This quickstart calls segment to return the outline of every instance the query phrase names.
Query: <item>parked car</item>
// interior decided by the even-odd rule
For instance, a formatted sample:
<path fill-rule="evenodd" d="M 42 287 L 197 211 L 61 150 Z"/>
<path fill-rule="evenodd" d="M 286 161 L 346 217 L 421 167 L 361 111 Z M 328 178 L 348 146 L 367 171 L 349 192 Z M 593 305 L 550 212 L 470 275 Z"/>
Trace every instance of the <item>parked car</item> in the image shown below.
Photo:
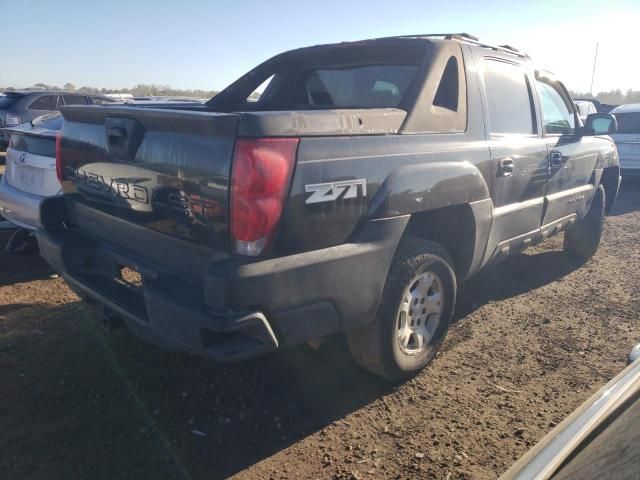
<path fill-rule="evenodd" d="M 640 104 L 630 104 L 617 107 L 611 112 L 616 118 L 618 123 L 618 131 L 612 136 L 617 146 L 620 159 L 620 164 L 624 178 L 640 178 Z"/>
<path fill-rule="evenodd" d="M 111 326 L 123 321 L 137 334 L 158 345 L 219 360 L 238 360 L 342 332 L 358 364 L 387 379 L 400 381 L 416 374 L 435 357 L 447 332 L 455 305 L 457 285 L 480 269 L 564 230 L 566 253 L 583 260 L 595 254 L 601 238 L 604 214 L 611 211 L 621 182 L 616 147 L 607 134 L 615 130 L 615 118 L 605 114 L 590 115 L 582 128 L 569 93 L 560 81 L 533 66 L 528 56 L 508 47 L 488 46 L 469 36 L 452 34 L 389 38 L 305 48 L 283 53 L 253 69 L 204 105 L 158 109 L 125 106 L 65 107 L 56 166 L 65 195 L 43 201 L 37 235 L 41 254 L 80 296 L 104 307 L 103 321 Z M 257 102 L 248 100 L 265 81 L 269 83 Z"/>
<path fill-rule="evenodd" d="M 593 101 L 583 100 L 575 100 L 574 102 L 578 110 L 578 113 L 583 123 L 589 115 L 593 114 L 598 113 L 596 106 Z"/>
<path fill-rule="evenodd" d="M 601 102 L 595 99 L 591 98 L 575 98 L 573 102 L 583 101 L 590 102 L 595 106 L 597 113 L 610 113 L 618 105 L 606 104 Z"/>
<path fill-rule="evenodd" d="M 640 477 L 640 373 L 639 344 L 632 351 L 630 356 L 631 364 L 550 432 L 502 476 L 501 480 L 564 479 L 596 480 L 605 478 L 634 480 Z"/>
<path fill-rule="evenodd" d="M 177 96 L 179 97 L 165 96 L 133 96 L 126 101 L 139 102 L 161 102 L 166 103 L 170 102 L 185 103 L 205 103 L 208 99 L 203 99 L 191 97 Z"/>
<path fill-rule="evenodd" d="M 62 125 L 63 119 L 60 113 L 56 112 L 39 117 L 31 122 L 16 127 L 4 129 L 10 136 L 10 142 L 6 154 L 6 165 L 5 172 L 0 179 L 0 215 L 24 231 L 16 231 L 5 248 L 9 252 L 25 252 L 35 245 L 31 233 L 38 227 L 39 205 L 44 198 L 61 193 L 61 186 L 56 174 L 55 163 L 55 149 L 56 135 Z"/>
<path fill-rule="evenodd" d="M 4 92 L 4 96 L 0 97 L 0 127 L 13 127 L 30 121 L 42 115 L 56 111 L 63 105 L 87 105 L 109 103 L 115 100 L 99 95 L 89 95 L 75 92 L 38 90 L 17 90 Z M 0 138 L 0 149 L 4 150 L 9 140 L 9 133 L 5 132 Z"/>

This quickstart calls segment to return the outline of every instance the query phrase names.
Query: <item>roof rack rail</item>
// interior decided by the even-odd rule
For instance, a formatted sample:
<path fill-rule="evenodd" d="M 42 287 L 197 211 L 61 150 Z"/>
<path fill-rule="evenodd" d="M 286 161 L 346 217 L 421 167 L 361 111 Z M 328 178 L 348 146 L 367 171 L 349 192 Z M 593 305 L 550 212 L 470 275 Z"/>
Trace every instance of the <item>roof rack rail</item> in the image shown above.
<path fill-rule="evenodd" d="M 497 47 L 513 51 L 514 52 L 520 52 L 518 49 L 509 45 L 505 44 L 506 45 L 500 45 Z"/>
<path fill-rule="evenodd" d="M 498 46 L 485 43 L 480 41 L 478 37 L 467 33 L 443 33 L 439 34 L 427 34 L 405 35 L 390 37 L 386 38 L 443 38 L 447 40 L 456 40 L 472 44 L 479 47 L 491 49 L 497 51 L 501 51 L 515 55 L 524 58 L 531 58 L 527 54 L 520 51 L 516 48 L 509 45 L 500 45 Z"/>

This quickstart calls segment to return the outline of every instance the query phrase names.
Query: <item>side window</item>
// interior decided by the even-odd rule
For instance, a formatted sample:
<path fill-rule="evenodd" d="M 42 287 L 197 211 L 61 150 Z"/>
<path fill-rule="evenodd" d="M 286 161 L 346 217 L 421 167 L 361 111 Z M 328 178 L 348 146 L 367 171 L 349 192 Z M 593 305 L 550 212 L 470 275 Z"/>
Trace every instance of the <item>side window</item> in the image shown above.
<path fill-rule="evenodd" d="M 575 118 L 573 110 L 565 100 L 558 89 L 552 84 L 544 80 L 537 79 L 536 83 L 541 102 L 543 130 L 545 134 L 573 134 L 575 131 Z"/>
<path fill-rule="evenodd" d="M 434 98 L 433 105 L 447 109 L 454 112 L 458 111 L 459 91 L 459 80 L 458 63 L 456 57 L 452 56 L 448 61 L 445 68 L 436 93 Z"/>
<path fill-rule="evenodd" d="M 484 81 L 487 98 L 487 107 L 491 134 L 535 134 L 536 132 L 532 107 L 530 89 L 524 72 L 519 65 L 491 59 L 484 59 Z"/>
<path fill-rule="evenodd" d="M 425 72 L 417 90 L 418 96 L 415 105 L 408 113 L 407 120 L 403 128 L 405 133 L 460 133 L 465 131 L 467 127 L 467 84 L 465 66 L 462 49 L 456 42 L 439 47 L 438 55 L 433 58 Z"/>
<path fill-rule="evenodd" d="M 87 101 L 85 96 L 77 95 L 62 95 L 64 102 L 65 105 L 86 105 Z"/>
<path fill-rule="evenodd" d="M 275 76 L 275 73 L 264 80 L 246 99 L 246 101 L 253 103 L 260 101 L 260 100 L 267 89 L 271 84 Z"/>
<path fill-rule="evenodd" d="M 56 106 L 56 95 L 45 95 L 40 97 L 35 100 L 29 105 L 28 110 L 32 110 L 51 111 L 55 110 Z"/>

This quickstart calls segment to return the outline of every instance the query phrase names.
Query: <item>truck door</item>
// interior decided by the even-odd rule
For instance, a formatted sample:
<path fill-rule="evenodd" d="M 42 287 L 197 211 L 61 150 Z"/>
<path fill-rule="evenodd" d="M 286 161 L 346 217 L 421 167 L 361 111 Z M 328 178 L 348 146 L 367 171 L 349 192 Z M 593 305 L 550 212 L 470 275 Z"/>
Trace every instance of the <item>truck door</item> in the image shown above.
<path fill-rule="evenodd" d="M 577 135 L 577 114 L 567 91 L 561 83 L 537 74 L 535 83 L 540 103 L 543 133 L 548 152 L 548 177 L 546 197 L 546 206 L 542 220 L 543 234 L 550 234 L 555 225 L 566 222 L 587 211 L 587 206 L 594 192 L 594 188 L 590 181 L 595 168 L 598 155 L 598 141 L 594 137 Z"/>
<path fill-rule="evenodd" d="M 488 135 L 492 161 L 494 214 L 488 256 L 501 253 L 495 249 L 500 249 L 507 253 L 513 246 L 511 240 L 519 247 L 527 245 L 538 231 L 543 211 L 547 172 L 547 148 L 544 140 L 538 133 L 532 87 L 522 64 L 500 58 L 484 57 L 482 64 Z"/>

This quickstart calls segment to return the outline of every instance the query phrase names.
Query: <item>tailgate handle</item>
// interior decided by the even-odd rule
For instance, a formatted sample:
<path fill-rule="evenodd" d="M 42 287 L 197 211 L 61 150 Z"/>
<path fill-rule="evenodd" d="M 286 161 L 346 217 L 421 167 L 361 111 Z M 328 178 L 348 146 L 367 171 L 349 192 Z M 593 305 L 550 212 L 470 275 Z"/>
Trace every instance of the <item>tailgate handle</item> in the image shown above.
<path fill-rule="evenodd" d="M 126 130 L 122 128 L 116 127 L 107 127 L 107 133 L 110 146 L 111 145 L 122 147 L 124 145 L 127 134 Z"/>

